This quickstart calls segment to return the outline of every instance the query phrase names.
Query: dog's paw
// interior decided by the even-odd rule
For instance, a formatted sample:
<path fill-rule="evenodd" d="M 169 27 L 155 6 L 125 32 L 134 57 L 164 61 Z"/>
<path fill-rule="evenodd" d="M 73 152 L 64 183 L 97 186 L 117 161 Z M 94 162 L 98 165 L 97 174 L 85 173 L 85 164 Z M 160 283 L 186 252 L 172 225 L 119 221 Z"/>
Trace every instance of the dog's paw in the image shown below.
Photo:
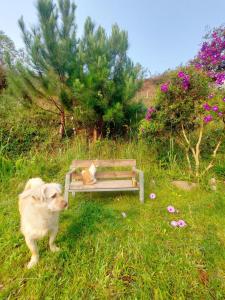
<path fill-rule="evenodd" d="M 36 265 L 38 261 L 38 258 L 36 257 L 32 257 L 28 264 L 27 263 L 27 268 L 30 269 Z"/>
<path fill-rule="evenodd" d="M 53 252 L 57 252 L 60 251 L 60 248 L 55 245 L 51 245 L 53 246 L 50 246 L 50 250 Z"/>

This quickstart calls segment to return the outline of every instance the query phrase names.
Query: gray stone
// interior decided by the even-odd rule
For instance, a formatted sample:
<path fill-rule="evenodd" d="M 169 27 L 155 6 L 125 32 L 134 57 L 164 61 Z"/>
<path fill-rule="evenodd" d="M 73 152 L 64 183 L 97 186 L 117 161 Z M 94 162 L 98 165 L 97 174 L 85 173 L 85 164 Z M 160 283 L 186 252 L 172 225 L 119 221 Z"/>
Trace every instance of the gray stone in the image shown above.
<path fill-rule="evenodd" d="M 172 184 L 176 187 L 183 190 L 188 191 L 195 189 L 198 185 L 195 183 L 185 181 L 181 181 L 177 180 L 179 181 L 173 181 Z"/>

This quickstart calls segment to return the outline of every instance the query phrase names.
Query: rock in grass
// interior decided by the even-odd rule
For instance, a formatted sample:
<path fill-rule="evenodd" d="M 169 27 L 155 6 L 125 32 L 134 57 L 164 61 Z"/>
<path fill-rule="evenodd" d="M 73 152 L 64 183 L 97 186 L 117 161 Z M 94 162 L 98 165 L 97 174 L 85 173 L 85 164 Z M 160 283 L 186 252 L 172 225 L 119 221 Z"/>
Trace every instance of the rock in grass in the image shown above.
<path fill-rule="evenodd" d="M 217 189 L 217 182 L 215 178 L 211 178 L 209 181 L 209 183 L 211 190 L 216 191 Z"/>
<path fill-rule="evenodd" d="M 179 181 L 173 181 L 172 184 L 176 187 L 183 190 L 188 191 L 195 189 L 198 185 L 195 183 L 185 181 L 181 181 L 177 180 Z"/>

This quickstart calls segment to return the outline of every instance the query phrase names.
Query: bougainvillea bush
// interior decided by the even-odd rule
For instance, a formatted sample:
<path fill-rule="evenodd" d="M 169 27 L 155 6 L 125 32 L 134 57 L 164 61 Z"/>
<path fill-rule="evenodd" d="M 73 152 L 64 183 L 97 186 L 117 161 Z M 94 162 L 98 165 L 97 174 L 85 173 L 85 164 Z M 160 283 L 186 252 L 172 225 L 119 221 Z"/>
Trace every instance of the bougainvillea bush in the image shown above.
<path fill-rule="evenodd" d="M 206 172 L 213 166 L 215 157 L 224 138 L 225 90 L 220 90 L 215 88 L 213 81 L 204 70 L 195 68 L 192 65 L 172 72 L 169 80 L 161 85 L 156 101 L 156 106 L 148 109 L 145 119 L 141 122 L 140 129 L 140 135 L 151 139 L 155 136 L 164 137 L 172 136 L 184 151 L 188 164 L 190 173 L 198 177 Z M 204 169 L 200 168 L 201 147 L 203 142 L 208 142 L 204 138 L 204 134 L 207 126 L 211 126 L 216 132 L 216 139 L 213 144 L 213 149 L 212 158 Z"/>
<path fill-rule="evenodd" d="M 201 69 L 206 71 L 208 76 L 214 80 L 217 85 L 222 85 L 225 81 L 225 26 L 221 26 L 207 33 L 199 51 L 192 63 L 194 64 L 197 69 Z"/>

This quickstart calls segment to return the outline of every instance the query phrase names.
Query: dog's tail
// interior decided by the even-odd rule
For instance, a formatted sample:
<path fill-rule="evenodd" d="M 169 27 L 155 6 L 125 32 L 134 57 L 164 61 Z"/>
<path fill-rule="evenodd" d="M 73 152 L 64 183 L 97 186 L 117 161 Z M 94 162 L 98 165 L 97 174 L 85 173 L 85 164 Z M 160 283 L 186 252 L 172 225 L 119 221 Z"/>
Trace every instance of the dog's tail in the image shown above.
<path fill-rule="evenodd" d="M 41 178 L 31 178 L 33 179 L 29 179 L 26 184 L 24 190 L 24 191 L 32 189 L 37 187 L 45 183 L 44 182 Z"/>

